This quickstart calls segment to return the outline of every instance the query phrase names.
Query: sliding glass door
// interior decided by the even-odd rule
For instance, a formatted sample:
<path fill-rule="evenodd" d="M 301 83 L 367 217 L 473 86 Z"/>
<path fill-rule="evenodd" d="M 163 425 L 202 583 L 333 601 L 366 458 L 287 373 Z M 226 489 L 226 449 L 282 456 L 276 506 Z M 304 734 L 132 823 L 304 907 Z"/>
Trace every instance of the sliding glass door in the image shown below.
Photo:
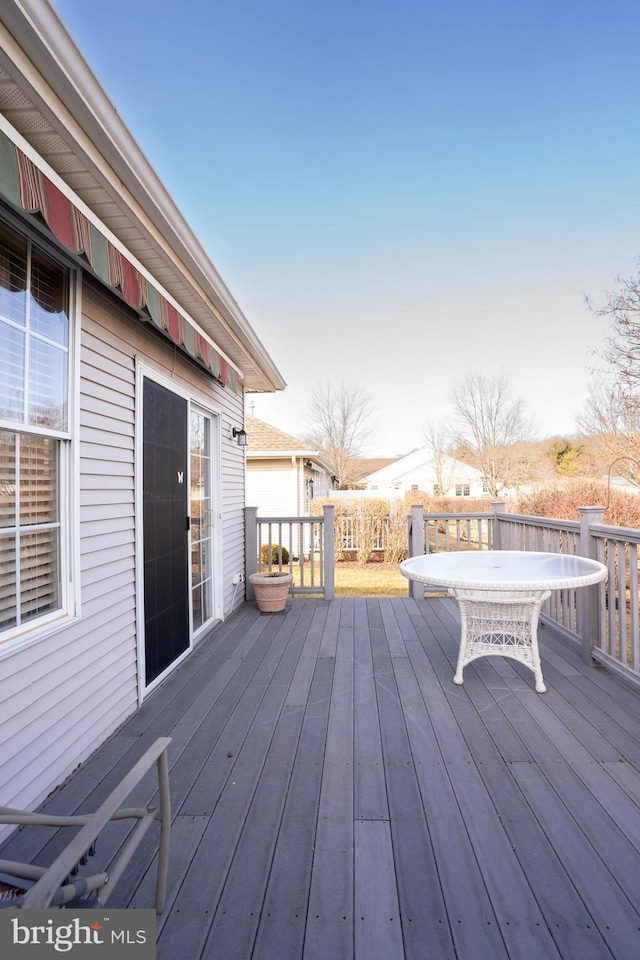
<path fill-rule="evenodd" d="M 188 399 L 145 376 L 143 380 L 143 433 L 142 456 L 143 478 L 144 608 L 144 682 L 147 687 L 164 674 L 181 657 L 216 618 L 213 497 L 215 492 L 214 439 L 217 434 L 215 416 L 196 406 Z"/>
<path fill-rule="evenodd" d="M 214 617 L 213 576 L 213 539 L 214 515 L 213 511 L 212 440 L 213 428 L 212 417 L 196 408 L 192 408 L 190 414 L 190 505 L 191 527 L 191 609 L 193 633 L 197 634 Z"/>

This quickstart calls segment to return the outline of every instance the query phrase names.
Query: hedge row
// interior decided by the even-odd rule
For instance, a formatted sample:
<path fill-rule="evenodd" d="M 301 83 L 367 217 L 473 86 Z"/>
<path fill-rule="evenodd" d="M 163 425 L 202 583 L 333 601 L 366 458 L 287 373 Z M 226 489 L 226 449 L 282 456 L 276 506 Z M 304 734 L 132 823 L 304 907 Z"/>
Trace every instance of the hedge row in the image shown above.
<path fill-rule="evenodd" d="M 486 499 L 456 498 L 434 498 L 420 491 L 412 491 L 402 499 L 389 499 L 378 497 L 313 499 L 311 506 L 312 515 L 321 515 L 324 504 L 333 504 L 336 527 L 336 560 L 353 559 L 354 554 L 359 563 L 367 563 L 372 557 L 380 532 L 381 521 L 385 521 L 384 550 L 384 561 L 398 563 L 407 556 L 407 517 L 414 503 L 422 503 L 426 513 L 492 513 L 491 501 Z M 615 487 L 609 491 L 605 482 L 577 478 L 521 495 L 506 505 L 509 512 L 561 519 L 575 520 L 579 518 L 578 506 L 605 505 L 609 502 L 604 519 L 606 523 L 618 526 L 640 528 L 640 495 L 619 491 Z M 346 551 L 344 545 L 345 517 L 349 520 L 348 529 L 353 536 L 354 549 Z"/>

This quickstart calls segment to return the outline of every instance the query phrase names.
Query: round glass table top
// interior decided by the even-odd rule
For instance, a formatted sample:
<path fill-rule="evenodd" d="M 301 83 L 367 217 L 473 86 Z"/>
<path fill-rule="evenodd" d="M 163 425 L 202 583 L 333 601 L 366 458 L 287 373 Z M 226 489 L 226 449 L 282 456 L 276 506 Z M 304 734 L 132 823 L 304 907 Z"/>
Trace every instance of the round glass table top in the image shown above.
<path fill-rule="evenodd" d="M 400 564 L 400 572 L 409 579 L 443 586 L 483 590 L 545 590 L 584 586 L 604 580 L 607 576 L 607 568 L 600 562 L 583 557 L 550 553 L 519 551 L 464 551 L 424 555 L 407 559 Z"/>

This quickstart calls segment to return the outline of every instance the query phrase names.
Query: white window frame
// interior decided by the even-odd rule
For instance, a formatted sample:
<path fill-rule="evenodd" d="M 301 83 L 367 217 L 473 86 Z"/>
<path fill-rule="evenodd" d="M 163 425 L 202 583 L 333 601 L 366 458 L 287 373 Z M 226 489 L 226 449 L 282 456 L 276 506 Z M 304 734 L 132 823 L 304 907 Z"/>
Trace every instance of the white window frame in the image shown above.
<path fill-rule="evenodd" d="M 67 388 L 68 402 L 66 431 L 59 431 L 30 425 L 0 418 L 0 427 L 3 431 L 30 436 L 45 436 L 58 441 L 58 498 L 60 541 L 60 608 L 0 632 L 0 659 L 14 651 L 17 646 L 22 649 L 63 629 L 81 617 L 80 570 L 80 527 L 79 522 L 80 480 L 79 444 L 77 440 L 80 381 L 78 360 L 81 322 L 81 271 L 75 263 L 45 237 L 10 211 L 4 205 L 0 205 L 0 217 L 6 224 L 68 270 L 69 274 L 69 314 Z"/>
<path fill-rule="evenodd" d="M 195 630 L 192 620 L 192 609 L 191 598 L 193 589 L 191 564 L 189 564 L 189 591 L 190 595 L 189 610 L 191 635 L 194 646 L 211 631 L 211 622 L 216 620 L 223 621 L 223 581 L 222 574 L 223 566 L 222 543 L 222 495 L 221 472 L 221 414 L 191 395 L 188 410 L 188 426 L 190 422 L 190 414 L 192 410 L 206 417 L 210 423 L 210 456 L 211 460 L 210 493 L 212 508 L 211 552 L 212 574 L 212 617 L 203 625 Z M 190 488 L 190 470 L 191 460 L 188 455 L 188 479 Z M 191 548 L 191 537 L 189 542 Z"/>

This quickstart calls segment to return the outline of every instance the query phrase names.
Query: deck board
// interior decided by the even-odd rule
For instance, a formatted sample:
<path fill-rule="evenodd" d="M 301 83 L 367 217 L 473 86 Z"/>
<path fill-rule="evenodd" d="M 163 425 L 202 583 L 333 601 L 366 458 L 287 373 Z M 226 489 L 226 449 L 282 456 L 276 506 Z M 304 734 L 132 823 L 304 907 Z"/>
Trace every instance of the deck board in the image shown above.
<path fill-rule="evenodd" d="M 395 881 L 395 871 L 389 822 L 381 820 L 357 820 L 355 824 L 354 851 L 355 873 L 354 877 L 355 951 L 355 960 L 404 960 L 401 923 Z"/>
<path fill-rule="evenodd" d="M 167 907 L 158 921 L 158 960 L 385 960 L 637 960 L 640 948 L 640 696 L 598 667 L 585 664 L 578 650 L 544 628 L 539 632 L 547 694 L 535 694 L 531 670 L 503 658 L 484 658 L 465 667 L 463 687 L 453 684 L 459 627 L 457 608 L 449 598 L 290 600 L 285 613 L 264 617 L 250 602 L 212 634 L 143 705 L 43 806 L 64 813 L 94 808 L 156 736 L 171 736 L 170 773 L 174 824 Z M 148 834 L 109 903 L 113 906 L 149 906 L 153 900 L 157 837 Z M 64 836 L 33 828 L 12 836 L 4 854 L 48 860 L 64 844 Z M 99 850 L 107 865 L 125 840 L 129 826 L 121 821 L 100 841 Z M 150 803 L 156 790 L 152 776 L 137 788 L 134 803 Z"/>

